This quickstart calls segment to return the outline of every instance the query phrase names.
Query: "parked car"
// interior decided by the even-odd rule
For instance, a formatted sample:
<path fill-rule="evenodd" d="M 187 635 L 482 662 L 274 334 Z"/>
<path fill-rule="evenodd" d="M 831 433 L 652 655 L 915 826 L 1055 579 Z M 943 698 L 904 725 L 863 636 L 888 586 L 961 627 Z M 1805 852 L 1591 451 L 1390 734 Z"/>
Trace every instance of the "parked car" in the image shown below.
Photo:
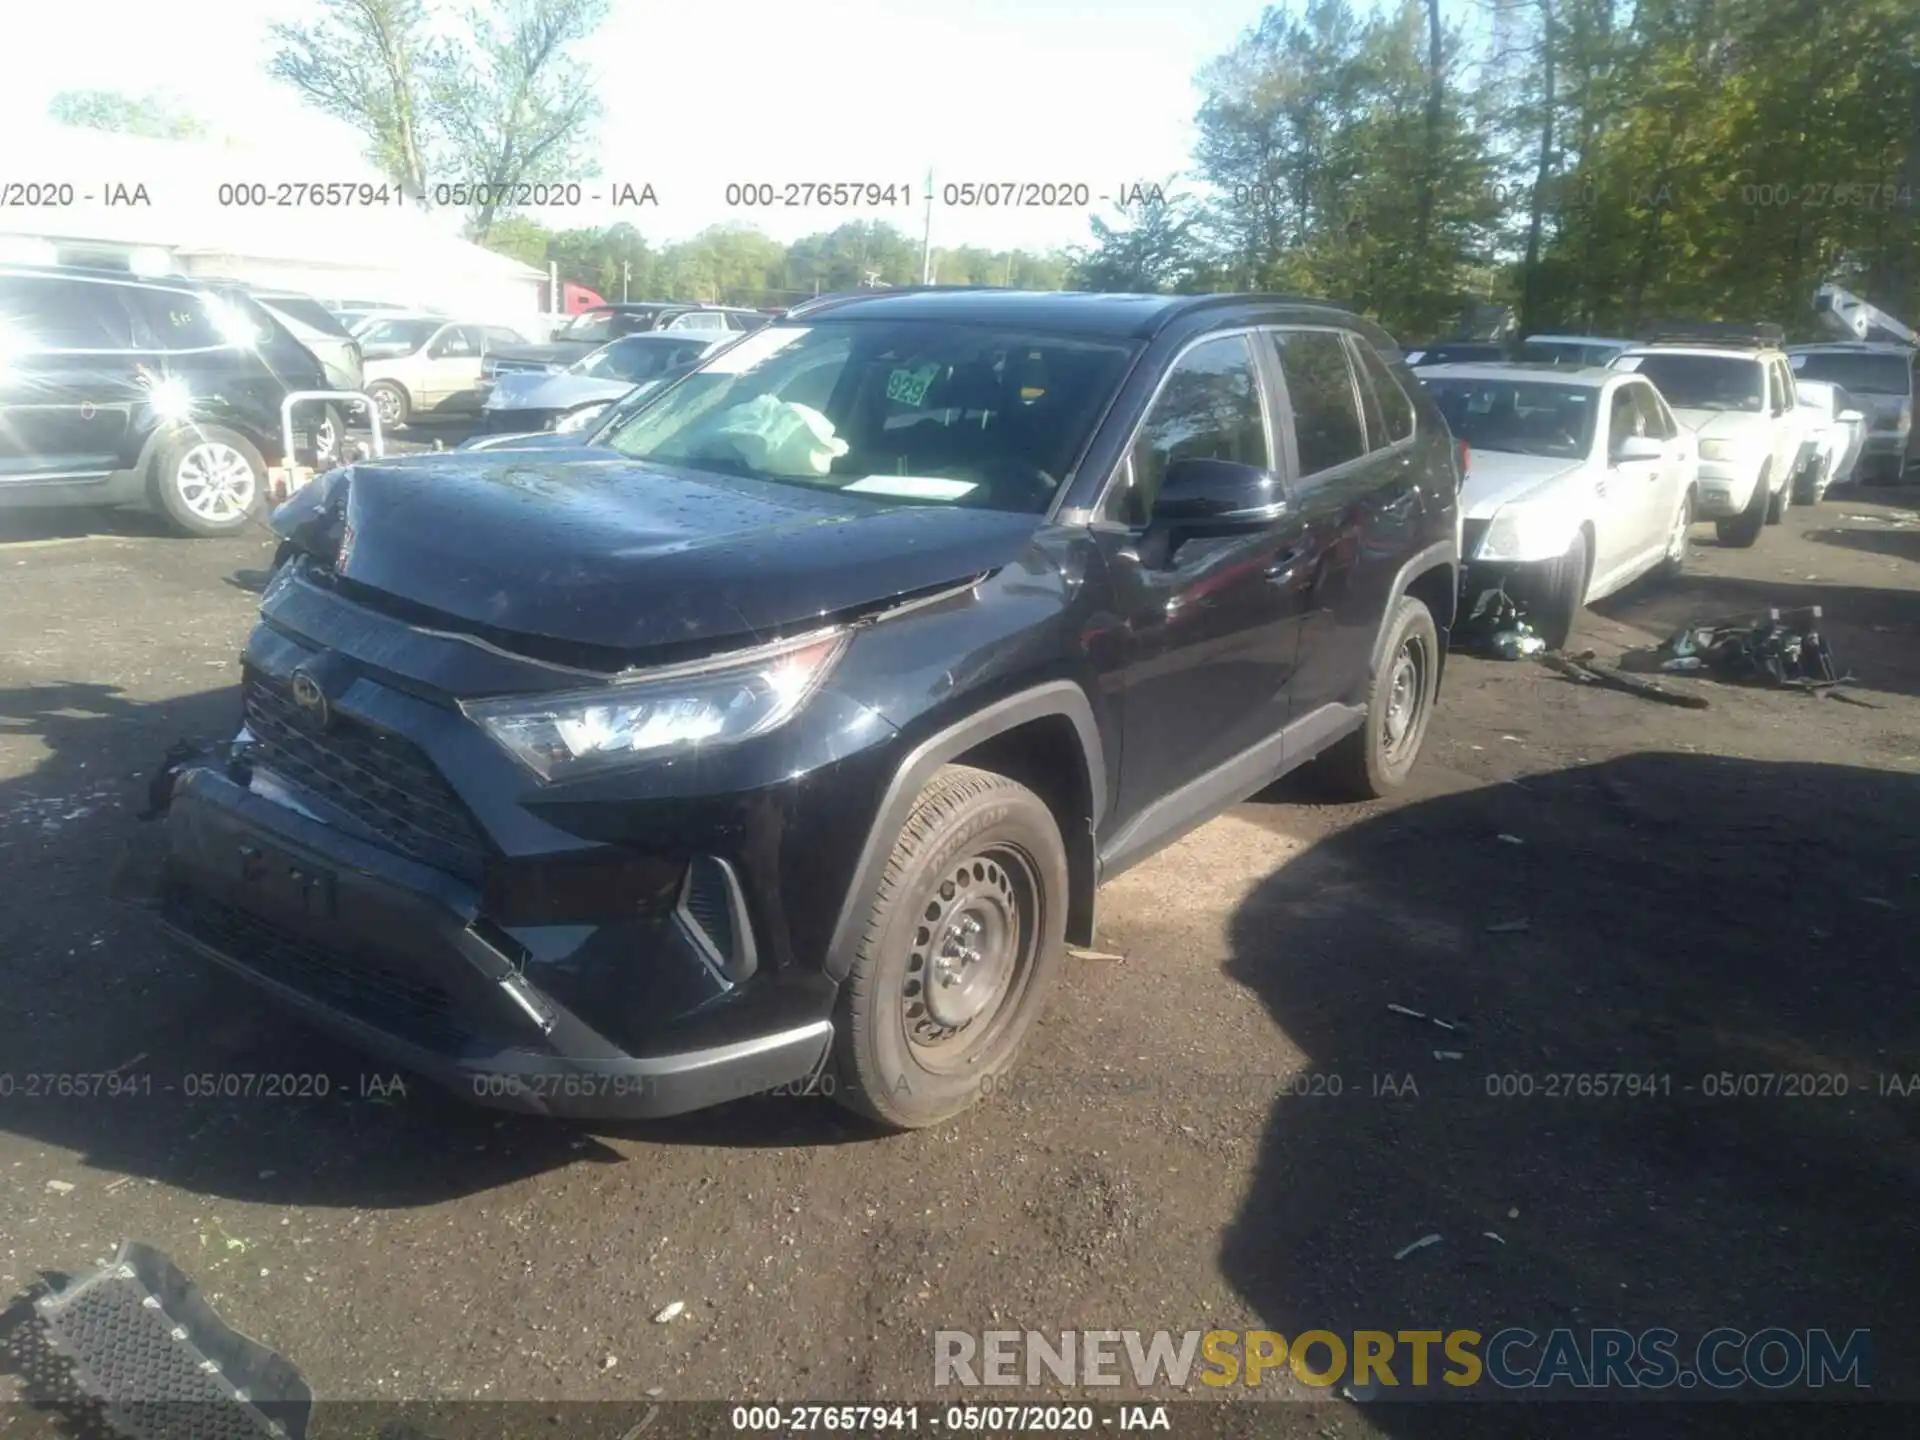
<path fill-rule="evenodd" d="M 1860 465 L 1861 478 L 1868 483 L 1900 484 L 1920 463 L 1920 433 L 1915 430 L 1916 395 L 1920 395 L 1920 352 L 1904 345 L 1863 342 L 1832 342 L 1793 347 L 1788 356 L 1796 378 L 1828 381 L 1845 387 L 1866 409 L 1868 432 Z"/>
<path fill-rule="evenodd" d="M 1442 364 L 1463 363 L 1490 363 L 1501 362 L 1507 358 L 1505 347 L 1497 343 L 1472 341 L 1443 341 L 1410 348 L 1405 353 L 1405 363 L 1413 368 Z"/>
<path fill-rule="evenodd" d="M 492 349 L 525 344 L 524 337 L 511 328 L 468 321 L 451 321 L 437 316 L 411 315 L 384 319 L 361 331 L 357 338 L 365 358 L 366 392 L 378 410 L 383 428 L 399 428 L 421 413 L 452 414 L 478 412 L 482 402 L 481 376 L 483 360 Z"/>
<path fill-rule="evenodd" d="M 1799 406 L 1809 413 L 1809 431 L 1804 442 L 1794 501 L 1798 504 L 1818 504 L 1832 485 L 1848 483 L 1853 477 L 1867 437 L 1867 420 L 1862 404 L 1840 385 L 1796 377 L 1795 386 Z"/>
<path fill-rule="evenodd" d="M 1325 305 L 1278 297 L 881 293 L 748 334 L 634 410 L 593 448 L 447 452 L 344 467 L 307 486 L 274 515 L 283 542 L 244 661 L 240 748 L 167 771 L 163 914 L 171 934 L 354 1041 L 491 1104 L 594 1115 L 675 1113 L 772 1087 L 813 1085 L 893 1127 L 929 1126 L 968 1108 L 1015 1064 L 1072 941 L 1091 941 L 1099 883 L 1310 759 L 1357 795 L 1395 791 L 1414 768 L 1434 709 L 1457 588 L 1455 449 L 1442 420 L 1375 325 Z"/>
<path fill-rule="evenodd" d="M 1695 504 L 1698 516 L 1714 520 L 1720 544 L 1740 548 L 1753 546 L 1764 525 L 1779 523 L 1790 506 L 1809 418 L 1797 405 L 1794 383 L 1778 326 L 1699 325 L 1669 327 L 1611 361 L 1612 368 L 1642 375 L 1654 384 L 1676 416 L 1697 437 L 1699 465 Z"/>
<path fill-rule="evenodd" d="M 238 294 L 250 297 L 320 363 L 327 389 L 358 392 L 364 385 L 363 357 L 359 344 L 334 314 L 312 298 L 295 292 L 262 289 L 230 281 L 214 280 L 205 282 L 214 292 L 230 299 Z M 320 464 L 329 464 L 338 456 L 345 433 L 345 413 L 340 405 L 328 403 L 321 410 L 321 417 L 313 431 Z"/>
<path fill-rule="evenodd" d="M 182 535 L 227 535 L 246 527 L 265 494 L 272 469 L 312 457 L 284 454 L 280 406 L 290 390 L 325 388 L 320 362 L 246 296 L 224 298 L 188 279 L 138 279 L 124 270 L 0 265 L 0 506 L 135 506 L 156 509 Z M 297 435 L 296 443 L 312 446 L 311 431 Z"/>
<path fill-rule="evenodd" d="M 481 411 L 489 433 L 526 433 L 556 428 L 573 434 L 586 428 L 613 403 L 640 385 L 650 388 L 692 367 L 709 351 L 732 342 L 733 334 L 717 340 L 704 333 L 655 331 L 628 336 L 607 345 L 559 373 L 501 373 L 487 390 Z"/>
<path fill-rule="evenodd" d="M 759 328 L 765 319 L 756 312 L 715 306 L 651 302 L 647 303 L 609 303 L 581 311 L 553 331 L 547 343 L 509 348 L 490 356 L 485 378 L 511 372 L 557 373 L 606 344 L 625 335 L 661 331 L 691 331 L 723 334 Z"/>
<path fill-rule="evenodd" d="M 1540 364 L 1430 366 L 1419 375 L 1454 434 L 1470 451 L 1461 502 L 1465 605 L 1473 607 L 1484 592 L 1503 588 L 1550 648 L 1564 647 L 1581 609 L 1656 569 L 1677 576 L 1688 561 L 1697 461 L 1693 439 L 1651 384 L 1637 375 L 1595 367 L 1569 368 Z"/>
<path fill-rule="evenodd" d="M 1604 366 L 1636 343 L 1632 340 L 1601 337 L 1543 334 L 1525 337 L 1516 356 L 1519 361 L 1578 366 Z"/>

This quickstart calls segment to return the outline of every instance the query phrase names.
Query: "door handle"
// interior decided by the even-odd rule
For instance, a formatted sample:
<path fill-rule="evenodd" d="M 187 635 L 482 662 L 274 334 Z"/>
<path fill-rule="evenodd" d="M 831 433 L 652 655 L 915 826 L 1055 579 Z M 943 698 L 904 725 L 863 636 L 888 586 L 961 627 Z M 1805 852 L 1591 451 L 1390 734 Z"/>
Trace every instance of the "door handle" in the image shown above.
<path fill-rule="evenodd" d="M 1300 561 L 1306 555 L 1306 547 L 1302 546 L 1284 552 L 1274 558 L 1264 570 L 1264 577 L 1269 583 L 1284 584 L 1290 580 Z"/>
<path fill-rule="evenodd" d="M 1396 518 L 1405 514 L 1419 502 L 1420 496 L 1418 489 L 1412 489 L 1382 507 L 1382 515 Z"/>

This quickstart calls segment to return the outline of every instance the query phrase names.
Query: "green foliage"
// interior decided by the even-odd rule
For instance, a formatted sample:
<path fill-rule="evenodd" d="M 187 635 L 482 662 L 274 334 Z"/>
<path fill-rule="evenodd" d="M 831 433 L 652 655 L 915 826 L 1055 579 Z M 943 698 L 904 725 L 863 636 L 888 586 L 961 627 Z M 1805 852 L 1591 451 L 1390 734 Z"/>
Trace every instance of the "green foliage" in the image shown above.
<path fill-rule="evenodd" d="M 48 117 L 61 124 L 141 136 L 178 140 L 203 138 L 208 134 L 203 122 L 169 98 L 155 93 L 135 97 L 113 90 L 85 89 L 63 91 L 53 96 L 48 105 Z"/>
<path fill-rule="evenodd" d="M 1469 47 L 1462 0 L 1417 0 L 1365 17 L 1344 0 L 1268 8 L 1233 48 L 1202 71 L 1195 170 L 1212 189 L 1201 226 L 1187 237 L 1187 267 L 1202 285 L 1314 292 L 1362 306 L 1399 333 L 1422 338 L 1449 330 L 1476 301 L 1519 305 L 1525 328 L 1625 333 L 1662 316 L 1773 320 L 1812 334 L 1811 292 L 1825 278 L 1851 283 L 1897 314 L 1920 318 L 1920 19 L 1911 0 L 1865 0 L 1840 8 L 1771 0 L 1481 0 L 1493 24 Z M 1436 74 L 1429 19 L 1444 20 Z"/>
<path fill-rule="evenodd" d="M 502 0 L 429 10 L 423 0 L 316 0 L 320 17 L 309 23 L 277 23 L 268 27 L 276 45 L 268 72 L 299 91 L 315 107 L 354 126 L 367 141 L 369 158 L 412 194 L 424 195 L 431 180 L 470 186 L 469 233 L 485 239 L 504 213 L 503 197 L 524 185 L 576 180 L 597 173 L 588 141 L 600 108 L 590 77 L 574 54 L 606 18 L 607 0 Z"/>
<path fill-rule="evenodd" d="M 696 300 L 758 307 L 787 305 L 817 293 L 920 283 L 921 243 L 884 222 L 854 222 L 783 245 L 747 225 L 713 226 L 692 238 L 655 249 L 629 224 L 554 232 L 521 215 L 497 220 L 483 244 L 541 270 L 555 263 L 561 279 L 588 286 L 606 298 Z M 937 283 L 1004 285 L 1017 289 L 1065 289 L 1070 260 L 1064 253 L 996 252 L 965 247 L 933 250 L 933 268 Z"/>

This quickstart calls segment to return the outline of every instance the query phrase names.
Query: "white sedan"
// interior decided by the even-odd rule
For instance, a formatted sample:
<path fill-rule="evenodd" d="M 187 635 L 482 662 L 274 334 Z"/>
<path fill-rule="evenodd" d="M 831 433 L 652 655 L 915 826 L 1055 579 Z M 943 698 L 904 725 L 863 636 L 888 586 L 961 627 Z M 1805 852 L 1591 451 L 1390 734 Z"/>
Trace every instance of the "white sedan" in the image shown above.
<path fill-rule="evenodd" d="M 1563 647 L 1580 609 L 1654 570 L 1677 575 L 1688 559 L 1698 459 L 1695 441 L 1649 381 L 1628 371 L 1502 363 L 1441 365 L 1416 372 L 1469 452 L 1462 497 L 1463 613 L 1471 613 L 1482 594 L 1502 588 L 1549 647 Z"/>

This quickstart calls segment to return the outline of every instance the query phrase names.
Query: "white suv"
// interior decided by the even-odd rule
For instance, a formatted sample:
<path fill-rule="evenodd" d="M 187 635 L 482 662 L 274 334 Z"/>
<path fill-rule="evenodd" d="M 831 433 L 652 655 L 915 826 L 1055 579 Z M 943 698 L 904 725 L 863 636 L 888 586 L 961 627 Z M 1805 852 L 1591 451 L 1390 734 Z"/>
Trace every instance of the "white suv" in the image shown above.
<path fill-rule="evenodd" d="M 1654 382 L 1679 422 L 1695 433 L 1698 443 L 1697 515 L 1714 521 L 1720 544 L 1743 548 L 1754 545 L 1764 524 L 1779 523 L 1790 504 L 1809 419 L 1798 403 L 1792 373 L 1777 326 L 1705 326 L 1668 332 L 1627 350 L 1611 362 L 1611 368 L 1632 371 Z"/>

